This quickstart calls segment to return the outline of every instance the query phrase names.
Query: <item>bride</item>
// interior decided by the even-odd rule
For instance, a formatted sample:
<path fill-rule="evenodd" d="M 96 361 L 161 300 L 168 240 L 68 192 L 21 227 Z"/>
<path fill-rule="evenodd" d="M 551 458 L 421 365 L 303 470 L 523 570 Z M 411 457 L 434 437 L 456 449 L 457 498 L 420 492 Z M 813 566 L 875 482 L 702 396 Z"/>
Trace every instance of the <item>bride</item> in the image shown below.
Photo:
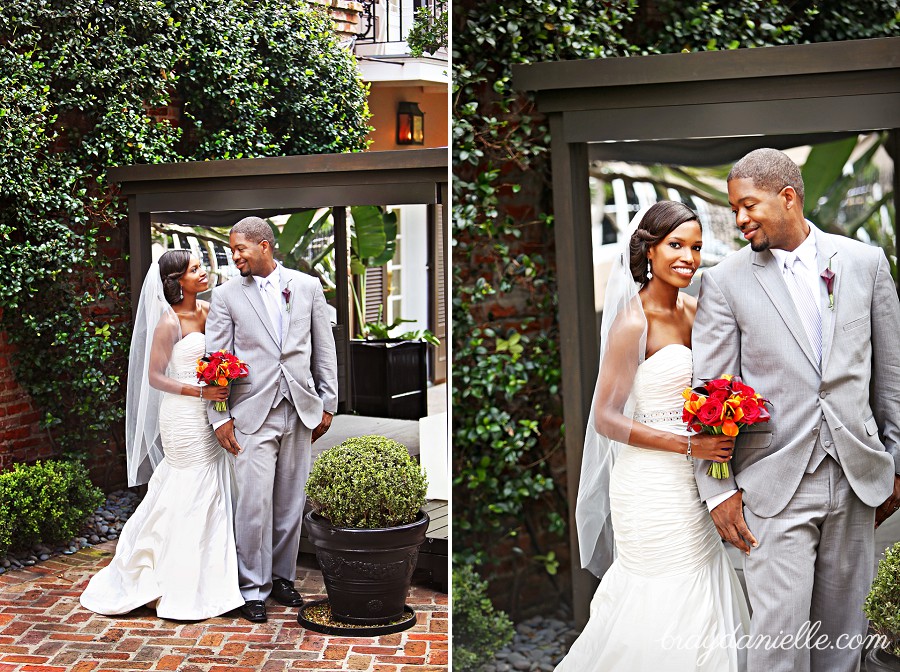
<path fill-rule="evenodd" d="M 148 271 L 141 293 L 130 355 L 126 410 L 126 440 L 130 487 L 149 481 L 146 496 L 124 526 L 112 562 L 93 577 L 79 599 L 85 608 L 105 615 L 125 613 L 143 605 L 155 606 L 159 617 L 183 620 L 198 620 L 216 616 L 243 605 L 238 583 L 232 507 L 234 483 L 232 462 L 220 446 L 207 419 L 206 402 L 227 400 L 227 387 L 199 387 L 195 373 L 197 361 L 205 352 L 205 327 L 209 304 L 197 299 L 197 293 L 208 289 L 207 275 L 197 258 L 184 249 L 166 252 Z"/>
<path fill-rule="evenodd" d="M 603 315 L 600 370 L 587 430 L 576 512 L 582 565 L 603 578 L 591 602 L 589 621 L 556 672 L 668 670 L 683 671 L 735 672 L 745 668 L 745 651 L 735 646 L 750 622 L 743 591 L 694 481 L 692 458 L 724 462 L 730 460 L 734 439 L 719 435 L 689 435 L 682 420 L 682 391 L 692 383 L 691 333 L 697 301 L 679 290 L 688 286 L 700 262 L 702 232 L 697 214 L 678 202 L 662 201 L 639 213 L 632 223 L 633 232 L 609 279 Z"/>

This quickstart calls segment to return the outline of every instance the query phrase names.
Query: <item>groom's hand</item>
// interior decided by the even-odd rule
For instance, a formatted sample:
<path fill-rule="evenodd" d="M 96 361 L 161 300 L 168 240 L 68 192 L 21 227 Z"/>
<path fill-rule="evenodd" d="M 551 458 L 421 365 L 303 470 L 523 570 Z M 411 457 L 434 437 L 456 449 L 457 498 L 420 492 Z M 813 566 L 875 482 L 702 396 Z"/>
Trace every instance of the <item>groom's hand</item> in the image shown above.
<path fill-rule="evenodd" d="M 331 425 L 333 415 L 327 411 L 323 411 L 321 423 L 313 430 L 311 441 L 313 443 L 327 432 Z"/>
<path fill-rule="evenodd" d="M 227 451 L 233 455 L 238 455 L 242 450 L 235 437 L 234 430 L 234 420 L 230 419 L 215 429 L 215 434 L 221 446 Z"/>
<path fill-rule="evenodd" d="M 893 493 L 889 496 L 885 502 L 876 509 L 875 520 L 875 527 L 876 529 L 888 518 L 900 508 L 900 475 L 895 475 Z"/>
<path fill-rule="evenodd" d="M 738 491 L 711 511 L 711 516 L 721 537 L 743 552 L 749 555 L 751 544 L 754 548 L 759 544 L 747 526 L 743 515 L 742 492 Z"/>

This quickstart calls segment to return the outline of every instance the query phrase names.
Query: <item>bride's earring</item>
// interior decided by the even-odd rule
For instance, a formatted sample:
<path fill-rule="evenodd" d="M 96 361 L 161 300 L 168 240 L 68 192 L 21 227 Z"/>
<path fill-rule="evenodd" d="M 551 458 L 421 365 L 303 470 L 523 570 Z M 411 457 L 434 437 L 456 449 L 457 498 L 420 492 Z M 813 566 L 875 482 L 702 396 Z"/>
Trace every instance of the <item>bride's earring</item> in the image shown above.
<path fill-rule="evenodd" d="M 652 271 L 652 265 L 650 259 L 648 258 L 647 270 L 646 275 L 649 281 L 653 276 Z"/>

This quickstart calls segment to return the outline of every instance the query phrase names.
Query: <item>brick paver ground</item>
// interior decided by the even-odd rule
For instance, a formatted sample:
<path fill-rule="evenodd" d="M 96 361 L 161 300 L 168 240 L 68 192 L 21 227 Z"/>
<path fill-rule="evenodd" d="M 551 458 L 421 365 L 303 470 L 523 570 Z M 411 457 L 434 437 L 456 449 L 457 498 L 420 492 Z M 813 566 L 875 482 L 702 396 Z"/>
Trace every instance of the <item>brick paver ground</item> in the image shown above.
<path fill-rule="evenodd" d="M 66 556 L 59 556 L 30 568 L 0 575 L 0 672 L 88 672 L 104 670 L 168 670 L 180 672 L 287 672 L 296 670 L 382 672 L 433 672 L 447 670 L 448 652 L 447 595 L 424 585 L 414 585 L 406 602 L 417 612 L 417 624 L 405 632 L 371 638 L 328 637 L 302 628 L 296 621 L 297 610 L 268 601 L 268 623 L 251 624 L 234 613 L 200 622 L 184 622 L 159 619 L 146 607 L 121 617 L 102 617 L 81 607 L 77 599 L 93 573 L 110 561 L 116 542 L 110 542 Z M 314 559 L 302 557 L 295 587 L 308 599 L 325 598 L 321 574 L 314 566 Z"/>

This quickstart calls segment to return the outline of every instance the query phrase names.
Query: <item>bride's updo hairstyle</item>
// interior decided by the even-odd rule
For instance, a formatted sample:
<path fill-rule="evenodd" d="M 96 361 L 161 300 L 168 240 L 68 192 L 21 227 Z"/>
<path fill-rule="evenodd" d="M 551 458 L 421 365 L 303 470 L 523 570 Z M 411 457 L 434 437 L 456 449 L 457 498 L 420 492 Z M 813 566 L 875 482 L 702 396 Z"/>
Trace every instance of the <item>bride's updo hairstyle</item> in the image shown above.
<path fill-rule="evenodd" d="M 159 266 L 165 300 L 172 306 L 183 299 L 183 294 L 181 286 L 178 281 L 187 271 L 191 256 L 191 251 L 179 249 L 167 251 L 159 259 Z"/>
<path fill-rule="evenodd" d="M 659 201 L 647 210 L 630 240 L 629 248 L 630 254 L 630 270 L 635 281 L 643 286 L 648 283 L 648 253 L 651 248 L 658 244 L 680 225 L 686 222 L 695 221 L 700 225 L 699 216 L 693 210 L 680 202 L 668 201 Z"/>

